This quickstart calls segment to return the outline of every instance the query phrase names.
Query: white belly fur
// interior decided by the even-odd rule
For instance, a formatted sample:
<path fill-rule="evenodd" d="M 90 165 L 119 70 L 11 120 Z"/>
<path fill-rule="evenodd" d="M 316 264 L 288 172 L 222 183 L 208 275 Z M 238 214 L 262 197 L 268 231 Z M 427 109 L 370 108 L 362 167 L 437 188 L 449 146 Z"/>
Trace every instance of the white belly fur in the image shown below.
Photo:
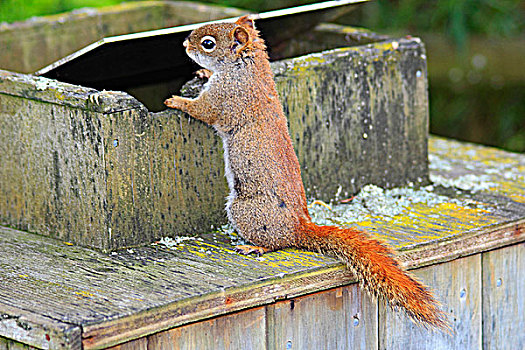
<path fill-rule="evenodd" d="M 234 177 L 229 160 L 229 151 L 228 147 L 229 135 L 222 132 L 216 129 L 216 130 L 221 138 L 223 143 L 225 170 L 225 174 L 230 192 L 226 199 L 227 199 L 225 208 L 227 213 L 228 220 L 233 226 L 236 230 L 236 225 L 231 215 L 230 209 L 233 202 L 237 196 L 234 186 Z"/>

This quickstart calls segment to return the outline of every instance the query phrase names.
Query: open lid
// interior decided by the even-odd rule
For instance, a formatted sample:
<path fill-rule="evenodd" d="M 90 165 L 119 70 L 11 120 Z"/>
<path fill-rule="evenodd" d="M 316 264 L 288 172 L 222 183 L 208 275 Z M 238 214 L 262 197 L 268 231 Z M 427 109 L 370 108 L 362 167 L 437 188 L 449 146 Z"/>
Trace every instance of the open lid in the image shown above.
<path fill-rule="evenodd" d="M 150 31 L 104 38 L 86 47 L 39 70 L 34 74 L 67 82 L 102 89 L 119 89 L 126 86 L 147 84 L 159 81 L 167 81 L 177 77 L 188 75 L 194 68 L 189 62 L 190 60 L 185 53 L 182 43 L 191 31 L 205 24 L 229 21 L 236 21 L 237 17 L 217 21 L 200 23 Z M 337 0 L 266 12 L 254 16 L 256 23 L 269 47 L 274 48 L 299 34 L 309 30 L 321 22 L 332 20 L 348 12 L 367 0 Z"/>

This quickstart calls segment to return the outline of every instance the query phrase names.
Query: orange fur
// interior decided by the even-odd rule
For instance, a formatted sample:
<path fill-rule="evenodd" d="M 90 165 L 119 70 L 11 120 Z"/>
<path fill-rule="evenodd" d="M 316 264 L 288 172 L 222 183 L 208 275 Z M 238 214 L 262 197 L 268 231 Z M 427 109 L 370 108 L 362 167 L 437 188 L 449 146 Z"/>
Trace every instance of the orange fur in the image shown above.
<path fill-rule="evenodd" d="M 447 330 L 447 323 L 444 315 L 439 306 L 426 286 L 416 280 L 414 276 L 402 270 L 398 262 L 395 258 L 393 250 L 380 242 L 371 238 L 365 233 L 352 228 L 344 229 L 331 226 L 319 226 L 311 222 L 303 222 L 303 229 L 300 233 L 301 248 L 335 256 L 346 263 L 349 268 L 355 273 L 362 287 L 372 295 L 386 300 L 394 310 L 399 307 L 405 310 L 407 315 L 419 324 Z"/>

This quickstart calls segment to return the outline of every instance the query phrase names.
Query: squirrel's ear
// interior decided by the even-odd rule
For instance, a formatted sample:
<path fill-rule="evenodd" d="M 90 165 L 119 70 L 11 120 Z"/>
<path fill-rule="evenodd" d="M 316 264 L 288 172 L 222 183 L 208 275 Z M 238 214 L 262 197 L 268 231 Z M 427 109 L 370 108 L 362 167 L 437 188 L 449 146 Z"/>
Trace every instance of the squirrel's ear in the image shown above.
<path fill-rule="evenodd" d="M 254 29 L 255 29 L 254 21 L 252 16 L 250 15 L 245 15 L 241 17 L 234 23 L 236 24 L 247 28 Z"/>
<path fill-rule="evenodd" d="M 231 34 L 236 43 L 240 44 L 243 47 L 247 45 L 251 40 L 250 39 L 250 35 L 246 29 L 242 26 L 237 26 L 232 32 Z"/>
<path fill-rule="evenodd" d="M 250 46 L 253 40 L 252 36 L 255 30 L 253 19 L 250 15 L 246 15 L 239 18 L 235 23 L 237 26 L 232 30 L 230 35 L 234 42 L 232 45 L 232 49 L 236 51 L 237 54 L 241 53 L 244 49 Z"/>

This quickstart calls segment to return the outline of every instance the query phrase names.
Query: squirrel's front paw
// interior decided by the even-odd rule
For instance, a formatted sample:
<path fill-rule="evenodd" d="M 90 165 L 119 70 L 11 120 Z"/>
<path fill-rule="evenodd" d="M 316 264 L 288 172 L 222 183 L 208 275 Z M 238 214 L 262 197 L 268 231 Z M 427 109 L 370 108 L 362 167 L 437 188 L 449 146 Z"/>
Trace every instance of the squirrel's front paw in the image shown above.
<path fill-rule="evenodd" d="M 200 69 L 195 72 L 195 74 L 196 76 L 201 79 L 209 79 L 212 75 L 213 74 L 210 70 L 206 69 Z"/>
<path fill-rule="evenodd" d="M 182 109 L 185 103 L 185 98 L 178 96 L 173 96 L 170 98 L 165 100 L 164 103 L 167 107 L 178 109 Z"/>

